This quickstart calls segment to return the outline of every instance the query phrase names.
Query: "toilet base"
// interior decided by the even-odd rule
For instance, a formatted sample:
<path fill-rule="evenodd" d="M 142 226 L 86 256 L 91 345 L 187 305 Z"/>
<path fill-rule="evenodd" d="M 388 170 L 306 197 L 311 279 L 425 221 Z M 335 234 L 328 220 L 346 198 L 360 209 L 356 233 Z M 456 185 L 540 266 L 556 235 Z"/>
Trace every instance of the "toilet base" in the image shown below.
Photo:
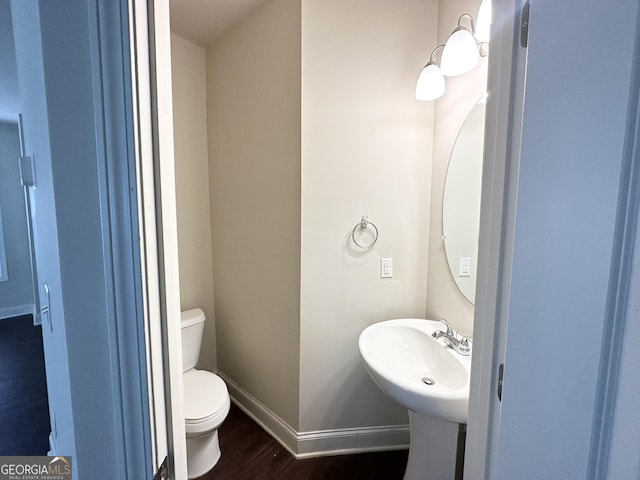
<path fill-rule="evenodd" d="M 219 460 L 221 455 L 218 437 L 218 429 L 209 434 L 198 436 L 188 436 L 186 440 L 187 454 L 187 467 L 189 480 L 202 476 L 208 472 L 216 465 Z"/>

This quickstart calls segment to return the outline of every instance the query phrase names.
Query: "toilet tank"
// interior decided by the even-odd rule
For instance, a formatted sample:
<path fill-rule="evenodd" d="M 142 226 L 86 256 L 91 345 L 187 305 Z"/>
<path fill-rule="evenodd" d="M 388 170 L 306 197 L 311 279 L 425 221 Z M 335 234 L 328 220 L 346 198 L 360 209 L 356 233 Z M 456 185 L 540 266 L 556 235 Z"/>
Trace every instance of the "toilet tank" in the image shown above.
<path fill-rule="evenodd" d="M 199 357 L 201 344 L 203 333 L 205 317 L 204 312 L 199 308 L 193 309 L 181 312 L 182 355 L 183 359 L 183 371 L 186 371 L 196 366 Z"/>

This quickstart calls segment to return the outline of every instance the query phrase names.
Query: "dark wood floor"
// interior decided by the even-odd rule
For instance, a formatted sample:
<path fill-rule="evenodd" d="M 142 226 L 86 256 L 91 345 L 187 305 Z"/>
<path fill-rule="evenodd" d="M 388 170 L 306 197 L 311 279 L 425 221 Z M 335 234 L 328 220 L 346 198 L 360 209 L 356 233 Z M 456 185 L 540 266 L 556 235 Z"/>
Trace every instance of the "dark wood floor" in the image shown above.
<path fill-rule="evenodd" d="M 42 334 L 42 327 L 33 325 L 33 316 L 28 315 L 0 320 L 0 456 L 19 456 L 46 455 L 49 449 L 49 439 L 50 425 Z"/>
<path fill-rule="evenodd" d="M 213 470 L 200 479 L 205 480 L 346 480 L 401 480 L 403 476 L 408 454 L 408 450 L 322 457 L 298 460 L 293 457 L 278 443 L 237 407 L 232 405 L 230 413 L 220 429 L 219 434 L 222 457 Z"/>

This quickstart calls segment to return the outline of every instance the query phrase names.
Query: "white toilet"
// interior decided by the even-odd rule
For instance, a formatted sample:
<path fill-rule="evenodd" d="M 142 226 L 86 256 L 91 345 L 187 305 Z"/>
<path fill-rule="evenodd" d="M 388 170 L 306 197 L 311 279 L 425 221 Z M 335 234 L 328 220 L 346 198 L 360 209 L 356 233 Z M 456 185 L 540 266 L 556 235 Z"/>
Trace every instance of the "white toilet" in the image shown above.
<path fill-rule="evenodd" d="M 184 400 L 188 478 L 193 479 L 202 476 L 215 466 L 221 455 L 218 438 L 218 429 L 228 414 L 230 407 L 230 397 L 225 383 L 220 377 L 211 372 L 195 369 L 199 356 L 205 318 L 204 312 L 197 308 L 181 312 L 182 347 L 183 351 L 183 374 Z"/>

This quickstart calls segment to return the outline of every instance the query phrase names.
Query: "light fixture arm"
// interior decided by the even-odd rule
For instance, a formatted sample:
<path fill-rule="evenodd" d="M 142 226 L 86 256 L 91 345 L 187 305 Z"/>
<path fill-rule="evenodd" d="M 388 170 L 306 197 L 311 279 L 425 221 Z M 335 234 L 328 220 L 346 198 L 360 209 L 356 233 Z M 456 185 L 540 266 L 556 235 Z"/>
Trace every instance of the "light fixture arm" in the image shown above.
<path fill-rule="evenodd" d="M 468 18 L 469 22 L 471 26 L 471 32 L 478 47 L 479 51 L 479 55 L 482 57 L 486 57 L 488 53 L 487 42 L 483 42 L 476 39 L 476 25 L 474 20 L 472 16 L 467 13 L 463 13 L 458 19 L 457 28 L 453 31 L 455 32 L 459 30 L 465 28 L 461 24 L 463 18 Z"/>
<path fill-rule="evenodd" d="M 470 14 L 466 13 L 464 13 L 458 18 L 457 27 L 454 31 L 464 28 L 461 23 L 463 18 L 467 18 L 468 19 L 471 26 L 471 33 L 475 35 L 475 23 L 473 18 Z"/>
<path fill-rule="evenodd" d="M 439 49 L 444 49 L 445 44 L 440 44 L 434 48 L 430 55 L 428 63 L 425 66 L 425 67 L 429 65 L 437 63 L 434 60 L 434 56 L 438 50 Z"/>

